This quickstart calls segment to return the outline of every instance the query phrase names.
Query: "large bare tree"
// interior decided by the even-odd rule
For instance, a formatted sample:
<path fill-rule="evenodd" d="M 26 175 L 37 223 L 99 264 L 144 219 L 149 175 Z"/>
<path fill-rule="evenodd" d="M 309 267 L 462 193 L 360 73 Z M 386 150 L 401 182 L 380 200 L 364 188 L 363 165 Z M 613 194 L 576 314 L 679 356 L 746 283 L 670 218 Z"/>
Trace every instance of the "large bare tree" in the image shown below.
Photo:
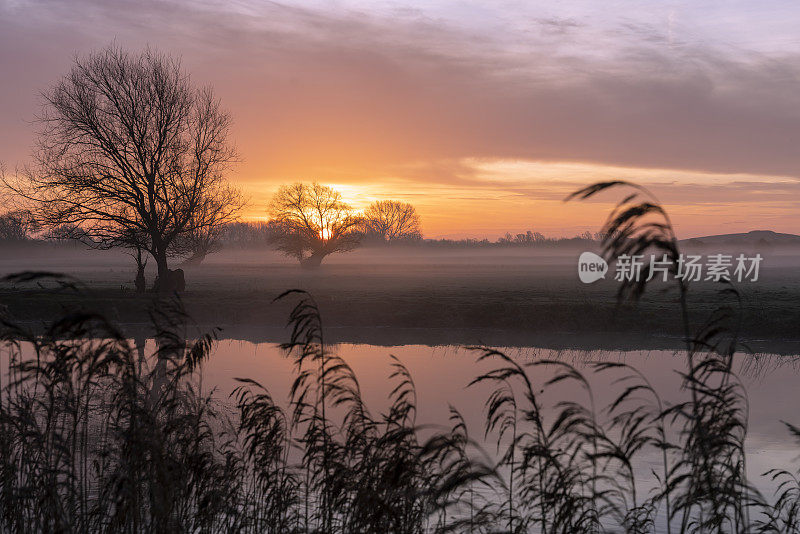
<path fill-rule="evenodd" d="M 275 248 L 290 256 L 297 258 L 303 267 L 318 267 L 325 256 L 333 253 L 350 251 L 358 247 L 360 236 L 355 230 L 360 221 L 351 207 L 342 200 L 340 193 L 329 187 L 318 184 L 295 183 L 291 185 L 282 186 L 274 196 L 269 206 L 270 222 Z"/>
<path fill-rule="evenodd" d="M 229 188 L 222 175 L 236 156 L 227 139 L 230 120 L 209 88 L 195 88 L 177 60 L 149 49 L 135 55 L 112 46 L 86 57 L 76 59 L 71 71 L 45 94 L 34 164 L 21 172 L 13 183 L 5 182 L 32 205 L 38 220 L 50 227 L 76 225 L 98 247 L 131 247 L 132 242 L 148 251 L 155 260 L 160 280 L 169 280 L 168 258 L 176 240 L 204 223 L 197 213 L 223 200 L 217 221 L 233 220 L 241 204 L 224 202 Z"/>
<path fill-rule="evenodd" d="M 364 230 L 367 235 L 372 235 L 387 242 L 402 240 L 421 239 L 420 218 L 412 204 L 391 200 L 383 201 L 376 201 L 369 205 L 364 212 L 363 223 Z"/>

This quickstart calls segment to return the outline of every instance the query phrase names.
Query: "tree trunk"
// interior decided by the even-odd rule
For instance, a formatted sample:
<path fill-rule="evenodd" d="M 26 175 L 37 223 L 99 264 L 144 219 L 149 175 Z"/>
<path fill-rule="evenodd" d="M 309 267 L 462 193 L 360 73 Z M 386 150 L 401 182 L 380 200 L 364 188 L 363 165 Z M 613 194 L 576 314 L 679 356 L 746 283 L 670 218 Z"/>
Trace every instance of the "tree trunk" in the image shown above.
<path fill-rule="evenodd" d="M 158 275 L 153 286 L 153 290 L 163 295 L 167 295 L 174 292 L 181 293 L 185 291 L 185 275 L 183 269 L 178 268 L 173 270 L 168 268 L 166 257 L 166 253 L 154 253 L 153 255 L 156 260 L 158 268 Z"/>
<path fill-rule="evenodd" d="M 142 249 L 137 247 L 137 254 L 135 258 L 137 266 L 137 273 L 136 277 L 134 281 L 135 287 L 137 293 L 144 293 L 146 290 L 146 280 L 145 275 L 146 259 L 143 259 Z"/>
<path fill-rule="evenodd" d="M 323 257 L 324 259 L 325 254 L 320 252 L 313 252 L 309 257 L 305 258 L 300 261 L 301 267 L 306 268 L 312 268 L 310 269 L 318 268 L 321 264 Z"/>
<path fill-rule="evenodd" d="M 144 293 L 146 289 L 146 280 L 144 272 L 144 265 L 137 265 L 137 274 L 134 282 L 135 286 L 136 293 Z"/>
<path fill-rule="evenodd" d="M 157 265 L 157 277 L 154 282 L 153 286 L 153 290 L 160 293 L 169 293 L 170 291 L 169 287 L 170 273 L 165 252 L 157 251 L 152 253 Z"/>

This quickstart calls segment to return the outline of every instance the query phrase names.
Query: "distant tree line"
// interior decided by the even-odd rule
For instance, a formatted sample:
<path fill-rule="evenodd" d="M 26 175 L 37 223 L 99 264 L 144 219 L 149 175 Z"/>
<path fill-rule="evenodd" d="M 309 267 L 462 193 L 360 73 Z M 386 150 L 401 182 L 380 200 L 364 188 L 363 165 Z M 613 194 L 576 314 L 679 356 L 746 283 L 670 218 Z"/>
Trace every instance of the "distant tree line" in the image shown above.
<path fill-rule="evenodd" d="M 587 231 L 573 237 L 547 237 L 538 232 L 529 231 L 515 234 L 508 233 L 494 240 L 470 238 L 456 239 L 426 239 L 420 235 L 391 239 L 385 239 L 378 235 L 360 229 L 353 232 L 358 235 L 360 245 L 370 247 L 390 246 L 442 248 L 521 247 L 543 247 L 577 245 L 601 242 L 602 234 Z M 222 231 L 219 246 L 227 248 L 248 248 L 271 247 L 277 237 L 276 228 L 272 222 L 237 222 L 226 225 Z"/>
<path fill-rule="evenodd" d="M 601 234 L 587 231 L 573 237 L 548 237 L 539 232 L 529 231 L 513 234 L 508 232 L 495 240 L 470 238 L 456 239 L 425 239 L 416 231 L 388 237 L 372 228 L 368 219 L 362 218 L 352 232 L 359 245 L 369 247 L 394 246 L 474 248 L 489 247 L 546 247 L 599 242 L 602 238 Z M 274 220 L 261 221 L 237 221 L 218 225 L 213 232 L 202 241 L 202 252 L 204 256 L 224 249 L 242 249 L 273 248 L 282 239 L 282 230 Z M 0 215 L 0 242 L 44 241 L 58 243 L 88 242 L 91 238 L 87 235 L 80 236 L 79 226 L 69 225 L 44 231 L 28 211 L 10 211 Z"/>
<path fill-rule="evenodd" d="M 458 239 L 425 239 L 420 243 L 424 246 L 437 247 L 469 248 L 492 247 L 550 247 L 591 244 L 600 242 L 603 236 L 599 233 L 594 233 L 587 231 L 573 237 L 547 237 L 540 233 L 529 230 L 524 233 L 512 234 L 508 232 L 495 240 L 470 238 Z"/>

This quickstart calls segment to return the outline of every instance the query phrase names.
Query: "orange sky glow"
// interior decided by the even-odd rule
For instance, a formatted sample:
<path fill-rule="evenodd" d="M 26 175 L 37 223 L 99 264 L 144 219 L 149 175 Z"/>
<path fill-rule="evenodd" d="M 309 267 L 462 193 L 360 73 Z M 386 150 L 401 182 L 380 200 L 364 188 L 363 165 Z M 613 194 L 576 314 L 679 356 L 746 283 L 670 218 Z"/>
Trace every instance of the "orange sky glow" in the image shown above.
<path fill-rule="evenodd" d="M 563 202 L 566 195 L 595 180 L 625 179 L 646 186 L 665 204 L 681 237 L 764 229 L 793 233 L 800 227 L 797 209 L 797 181 L 790 177 L 756 177 L 745 175 L 717 175 L 668 170 L 625 168 L 593 164 L 517 161 L 468 162 L 482 179 L 481 185 L 457 186 L 432 183 L 428 184 L 392 177 L 371 181 L 319 181 L 341 192 L 345 200 L 359 211 L 375 200 L 396 199 L 413 203 L 422 217 L 424 234 L 428 237 L 462 238 L 471 237 L 492 239 L 507 232 L 539 231 L 548 236 L 572 236 L 587 231 L 596 232 L 620 196 L 608 193 L 591 202 Z M 254 220 L 268 220 L 264 207 L 280 182 L 256 181 L 241 181 L 241 186 L 250 199 L 243 217 Z"/>

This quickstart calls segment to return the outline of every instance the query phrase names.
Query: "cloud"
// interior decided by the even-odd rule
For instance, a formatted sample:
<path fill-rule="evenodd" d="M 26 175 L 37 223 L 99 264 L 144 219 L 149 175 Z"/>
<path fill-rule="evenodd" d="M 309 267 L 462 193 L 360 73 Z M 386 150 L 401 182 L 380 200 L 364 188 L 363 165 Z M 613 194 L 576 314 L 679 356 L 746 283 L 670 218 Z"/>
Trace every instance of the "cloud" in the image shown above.
<path fill-rule="evenodd" d="M 490 36 L 474 36 L 415 15 L 395 21 L 354 13 L 330 13 L 272 3 L 259 10 L 224 11 L 216 4 L 149 2 L 92 2 L 85 0 L 68 4 L 41 1 L 30 8 L 7 9 L 11 29 L 41 32 L 60 46 L 72 38 L 81 52 L 91 40 L 96 48 L 115 38 L 123 41 L 160 42 L 203 70 L 200 77 L 245 101 L 226 101 L 238 110 L 237 121 L 251 129 L 258 121 L 275 157 L 306 147 L 320 155 L 312 160 L 337 163 L 321 146 L 332 145 L 341 158 L 362 157 L 400 161 L 481 157 L 589 161 L 644 167 L 670 167 L 710 171 L 797 174 L 795 148 L 800 132 L 800 97 L 795 90 L 800 72 L 799 57 L 769 59 L 725 57 L 713 50 L 696 47 L 678 52 L 651 45 L 660 36 L 651 28 L 619 28 L 627 34 L 614 55 L 597 59 L 553 55 L 560 40 L 535 39 L 519 54 L 496 49 Z M 38 56 L 47 45 L 15 47 L 20 31 L 5 31 L 2 48 L 21 58 L 9 67 L 20 70 L 27 54 Z M 532 21 L 551 34 L 577 30 L 577 21 L 542 17 Z M 370 156 L 367 145 L 382 147 Z M 208 65 L 207 53 L 220 64 Z"/>

